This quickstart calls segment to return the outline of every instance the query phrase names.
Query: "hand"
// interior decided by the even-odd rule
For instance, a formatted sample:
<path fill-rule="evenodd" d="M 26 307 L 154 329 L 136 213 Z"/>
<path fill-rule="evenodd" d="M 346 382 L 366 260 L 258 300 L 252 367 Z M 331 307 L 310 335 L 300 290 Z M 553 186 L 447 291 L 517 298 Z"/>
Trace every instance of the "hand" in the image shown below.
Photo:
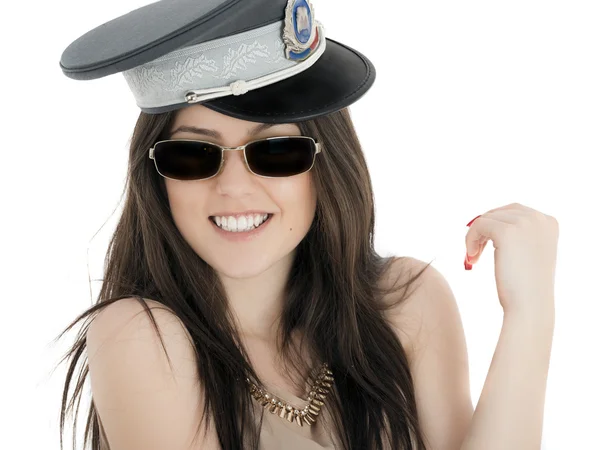
<path fill-rule="evenodd" d="M 517 203 L 514 203 L 503 207 L 490 210 L 473 221 L 466 236 L 466 246 L 470 264 L 477 262 L 490 238 L 494 245 L 495 277 L 499 299 L 505 313 L 516 311 L 540 312 L 553 311 L 554 305 L 554 283 L 559 226 L 555 218 Z"/>

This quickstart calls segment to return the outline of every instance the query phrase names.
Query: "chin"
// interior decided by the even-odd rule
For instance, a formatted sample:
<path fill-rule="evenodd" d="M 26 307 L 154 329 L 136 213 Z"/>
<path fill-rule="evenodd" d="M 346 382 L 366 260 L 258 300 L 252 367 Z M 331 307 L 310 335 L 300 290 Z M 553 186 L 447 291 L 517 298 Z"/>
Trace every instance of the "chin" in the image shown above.
<path fill-rule="evenodd" d="M 213 253 L 208 257 L 203 259 L 218 273 L 222 276 L 233 279 L 241 279 L 257 277 L 267 271 L 272 270 L 273 276 L 277 276 L 278 268 L 273 266 L 285 265 L 284 272 L 286 272 L 291 265 L 295 256 L 295 250 L 287 251 L 276 245 L 274 251 L 269 251 L 269 248 L 264 248 L 258 254 L 255 251 L 246 253 L 240 252 L 226 254 L 222 253 L 217 254 Z M 283 250 L 283 254 L 279 253 Z"/>
<path fill-rule="evenodd" d="M 268 267 L 259 267 L 250 265 L 252 266 L 226 267 L 213 267 L 220 275 L 232 279 L 246 279 L 253 278 L 258 276 L 266 271 Z"/>
<path fill-rule="evenodd" d="M 229 278 L 240 279 L 256 277 L 270 268 L 279 258 L 275 257 L 267 253 L 262 254 L 258 257 L 251 255 L 244 256 L 240 253 L 233 255 L 220 255 L 206 260 L 213 268 L 217 272 L 221 275 Z"/>

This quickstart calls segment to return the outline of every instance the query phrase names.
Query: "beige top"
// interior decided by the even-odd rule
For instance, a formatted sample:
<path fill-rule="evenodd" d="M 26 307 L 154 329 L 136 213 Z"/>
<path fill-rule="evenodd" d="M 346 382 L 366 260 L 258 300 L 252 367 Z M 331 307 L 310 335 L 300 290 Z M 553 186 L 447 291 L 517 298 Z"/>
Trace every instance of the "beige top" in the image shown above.
<path fill-rule="evenodd" d="M 332 431 L 332 419 L 329 413 L 327 400 L 321 410 L 315 424 L 309 426 L 305 424 L 301 427 L 295 422 L 290 422 L 265 408 L 256 400 L 252 399 L 257 409 L 257 413 L 260 415 L 260 410 L 264 410 L 262 426 L 260 434 L 259 450 L 278 450 L 282 449 L 291 450 L 315 450 L 328 449 L 333 450 L 343 448 Z M 288 392 L 282 391 L 274 387 L 266 386 L 267 391 L 274 395 L 291 403 L 297 407 L 302 408 L 309 402 Z M 259 415 L 256 420 L 261 420 Z"/>
<path fill-rule="evenodd" d="M 262 425 L 259 442 L 259 450 L 280 450 L 284 448 L 288 450 L 320 450 L 324 449 L 333 450 L 343 448 L 331 431 L 332 427 L 327 402 L 322 407 L 315 424 L 311 425 L 298 426 L 295 421 L 291 423 L 266 409 L 256 400 L 252 399 L 257 411 L 257 420 L 260 420 L 261 409 L 264 410 Z M 294 395 L 269 386 L 268 391 L 282 399 L 287 400 L 297 407 L 304 407 L 308 401 Z M 100 429 L 100 449 L 105 450 L 109 449 L 108 440 L 99 417 L 98 418 Z"/>

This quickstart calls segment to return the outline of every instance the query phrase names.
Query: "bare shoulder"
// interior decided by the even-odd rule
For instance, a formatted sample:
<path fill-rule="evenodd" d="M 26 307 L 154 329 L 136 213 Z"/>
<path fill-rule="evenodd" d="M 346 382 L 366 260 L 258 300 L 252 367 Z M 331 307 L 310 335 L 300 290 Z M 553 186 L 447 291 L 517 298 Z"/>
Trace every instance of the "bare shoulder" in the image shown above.
<path fill-rule="evenodd" d="M 405 284 L 416 275 L 424 271 L 409 288 L 405 294 L 403 289 L 388 295 L 385 302 L 389 304 L 395 303 L 402 294 L 407 295 L 405 300 L 390 308 L 386 313 L 390 322 L 397 332 L 404 347 L 411 361 L 418 348 L 425 344 L 427 336 L 431 330 L 450 313 L 453 318 L 458 312 L 455 299 L 446 278 L 433 266 L 415 257 L 396 257 L 382 281 L 384 287 L 390 287 Z"/>
<path fill-rule="evenodd" d="M 158 327 L 159 337 L 150 317 L 142 304 L 134 298 L 126 298 L 109 305 L 99 312 L 90 325 L 86 336 L 90 379 L 94 406 L 101 420 L 102 428 L 112 449 L 153 449 L 166 448 L 182 450 L 192 448 L 191 442 L 203 442 L 207 449 L 215 450 L 219 449 L 217 436 L 212 421 L 207 434 L 203 431 L 195 437 L 200 422 L 203 405 L 203 395 L 199 381 L 196 353 L 189 333 L 179 318 L 167 307 L 156 301 L 145 299 Z"/>
<path fill-rule="evenodd" d="M 470 394 L 469 367 L 465 336 L 457 303 L 449 284 L 443 275 L 430 264 L 419 278 L 411 295 L 405 300 L 389 311 L 390 315 L 389 322 L 397 332 L 399 339 L 406 351 L 413 380 L 419 420 L 423 433 L 429 444 L 428 448 L 459 448 L 466 434 L 473 415 L 473 406 Z M 413 276 L 427 266 L 427 263 L 414 258 L 405 258 L 394 262 L 389 275 L 394 279 L 394 271 L 404 280 Z"/>
<path fill-rule="evenodd" d="M 152 320 L 143 305 L 136 298 L 124 298 L 103 308 L 92 321 L 86 335 L 88 356 L 92 358 L 99 349 L 109 345 L 115 345 L 125 340 L 137 340 L 145 345 L 159 345 L 162 349 L 161 339 L 165 346 L 169 357 L 174 356 L 179 358 L 192 356 L 193 348 L 191 336 L 182 322 L 172 310 L 159 302 L 149 299 L 144 299 L 156 324 L 160 337 L 158 336 Z M 195 357 L 186 362 L 182 361 L 183 366 L 178 368 L 190 374 L 194 371 L 189 362 L 195 362 Z"/>
<path fill-rule="evenodd" d="M 147 325 L 153 326 L 151 320 L 142 304 L 136 298 L 124 298 L 101 309 L 90 325 L 87 336 L 97 337 L 102 339 L 110 337 L 115 338 L 119 333 L 143 332 Z M 143 299 L 157 323 L 161 332 L 161 336 L 165 332 L 187 335 L 190 336 L 183 324 L 173 311 L 169 308 L 161 303 L 150 299 Z"/>

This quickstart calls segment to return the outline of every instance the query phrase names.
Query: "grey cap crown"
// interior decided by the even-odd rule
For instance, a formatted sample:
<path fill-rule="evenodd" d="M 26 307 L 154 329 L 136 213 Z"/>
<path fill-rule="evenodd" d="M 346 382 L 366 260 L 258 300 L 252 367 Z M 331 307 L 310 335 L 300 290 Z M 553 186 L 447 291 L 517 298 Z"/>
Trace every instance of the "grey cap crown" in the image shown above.
<path fill-rule="evenodd" d="M 127 70 L 158 58 L 182 47 L 193 45 L 263 26 L 284 19 L 287 0 L 161 0 L 151 4 L 141 7 L 92 29 L 71 43 L 64 51 L 61 57 L 60 66 L 64 74 L 70 78 L 80 80 L 96 79 Z"/>

